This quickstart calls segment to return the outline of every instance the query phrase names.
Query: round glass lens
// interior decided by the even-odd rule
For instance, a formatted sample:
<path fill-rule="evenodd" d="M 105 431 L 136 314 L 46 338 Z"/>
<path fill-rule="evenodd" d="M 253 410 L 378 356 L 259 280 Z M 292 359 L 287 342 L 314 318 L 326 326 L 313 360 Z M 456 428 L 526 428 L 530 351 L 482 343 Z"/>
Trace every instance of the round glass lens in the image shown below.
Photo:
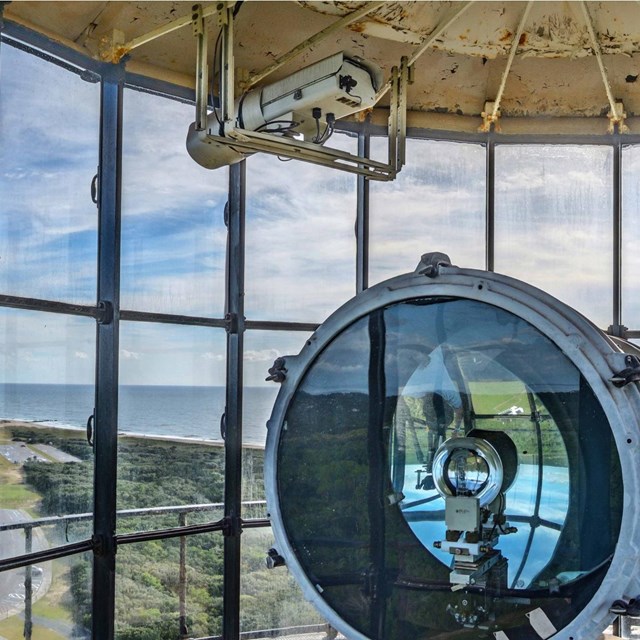
<path fill-rule="evenodd" d="M 444 466 L 445 476 L 445 482 L 450 488 L 453 494 L 459 496 L 473 496 L 478 494 L 481 489 L 485 486 L 489 478 L 489 468 L 487 462 L 475 451 L 463 448 L 453 450 L 447 459 Z"/>
<path fill-rule="evenodd" d="M 502 632 L 509 638 L 532 636 L 529 613 L 540 610 L 556 629 L 563 629 L 585 608 L 602 583 L 614 553 L 620 529 L 623 491 L 618 453 L 606 415 L 585 378 L 562 350 L 532 325 L 504 310 L 481 302 L 452 298 L 425 298 L 395 303 L 374 311 L 345 327 L 311 362 L 288 402 L 277 445 L 276 480 L 281 522 L 292 552 L 319 599 L 362 636 L 379 640 L 414 638 L 494 640 Z M 435 453 L 457 440 L 490 443 L 502 466 L 502 478 L 493 479 L 492 467 L 476 446 L 453 447 L 442 469 Z M 438 491 L 435 474 L 439 472 L 452 491 Z"/>

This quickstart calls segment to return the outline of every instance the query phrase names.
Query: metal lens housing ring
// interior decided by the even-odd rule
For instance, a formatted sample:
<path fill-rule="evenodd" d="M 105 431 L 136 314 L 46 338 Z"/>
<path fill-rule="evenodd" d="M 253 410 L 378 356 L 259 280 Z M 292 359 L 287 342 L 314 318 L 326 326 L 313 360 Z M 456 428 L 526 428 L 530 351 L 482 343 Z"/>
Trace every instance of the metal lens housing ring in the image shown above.
<path fill-rule="evenodd" d="M 447 464 L 457 451 L 465 450 L 481 458 L 486 464 L 488 468 L 488 478 L 478 492 L 471 494 L 478 499 L 481 506 L 489 505 L 500 493 L 503 482 L 503 466 L 499 455 L 495 448 L 484 439 L 471 437 L 453 437 L 444 442 L 437 450 L 433 462 L 433 477 L 436 490 L 444 497 L 455 496 L 447 479 Z"/>

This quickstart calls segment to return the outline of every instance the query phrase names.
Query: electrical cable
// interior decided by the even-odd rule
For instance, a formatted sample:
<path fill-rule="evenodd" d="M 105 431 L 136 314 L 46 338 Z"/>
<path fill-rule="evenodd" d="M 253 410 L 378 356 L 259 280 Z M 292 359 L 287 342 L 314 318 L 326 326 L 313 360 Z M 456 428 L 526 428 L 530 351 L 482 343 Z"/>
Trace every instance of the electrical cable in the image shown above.
<path fill-rule="evenodd" d="M 256 132 L 265 131 L 268 133 L 278 134 L 279 133 L 285 133 L 290 132 L 296 128 L 301 123 L 291 120 L 272 120 L 261 125 L 255 129 Z M 277 129 L 271 130 L 266 128 L 274 124 L 285 124 L 289 126 L 283 127 Z"/>
<path fill-rule="evenodd" d="M 221 127 L 222 123 L 220 119 L 218 111 L 215 105 L 215 89 L 214 85 L 215 81 L 215 72 L 218 56 L 218 50 L 221 40 L 222 32 L 221 28 L 218 33 L 213 51 L 213 55 L 212 66 L 213 73 L 211 75 L 211 99 L 213 107 L 213 112 L 217 121 L 219 126 Z M 219 95 L 218 97 L 218 103 L 219 101 Z"/>

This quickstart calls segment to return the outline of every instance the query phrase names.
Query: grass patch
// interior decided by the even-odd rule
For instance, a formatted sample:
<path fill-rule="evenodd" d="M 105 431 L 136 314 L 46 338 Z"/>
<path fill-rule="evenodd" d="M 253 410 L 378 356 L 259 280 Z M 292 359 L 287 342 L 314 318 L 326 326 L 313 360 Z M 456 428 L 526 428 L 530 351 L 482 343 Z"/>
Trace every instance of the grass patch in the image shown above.
<path fill-rule="evenodd" d="M 54 620 L 72 621 L 72 616 L 70 610 L 63 605 L 64 601 L 69 599 L 69 566 L 63 561 L 54 561 L 51 566 L 52 576 L 52 582 L 50 587 L 46 594 L 33 605 L 33 611 L 35 615 Z"/>
<path fill-rule="evenodd" d="M 0 635 L 8 640 L 24 640 L 24 620 L 17 615 L 0 622 Z M 42 640 L 66 640 L 64 636 L 58 633 L 34 623 L 32 637 Z"/>
<path fill-rule="evenodd" d="M 22 484 L 0 484 L 0 508 L 11 509 L 33 509 L 40 499 L 39 495 Z"/>

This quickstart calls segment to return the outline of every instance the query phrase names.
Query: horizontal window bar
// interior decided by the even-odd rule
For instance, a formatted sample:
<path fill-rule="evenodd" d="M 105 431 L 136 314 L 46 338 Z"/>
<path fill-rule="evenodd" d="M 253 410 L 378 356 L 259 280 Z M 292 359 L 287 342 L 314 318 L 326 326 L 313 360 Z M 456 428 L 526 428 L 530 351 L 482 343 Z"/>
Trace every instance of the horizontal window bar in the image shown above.
<path fill-rule="evenodd" d="M 247 640 L 267 638 L 290 637 L 294 637 L 299 638 L 304 635 L 311 634 L 325 633 L 329 631 L 330 627 L 326 624 L 320 624 L 318 625 L 309 625 L 294 627 L 286 627 L 275 629 L 268 629 L 255 631 L 241 632 L 239 635 L 242 640 Z M 197 638 L 194 640 L 224 640 L 222 636 L 209 636 Z"/>
<path fill-rule="evenodd" d="M 126 321 L 158 323 L 225 328 L 228 324 L 225 319 L 217 318 L 150 312 L 127 310 L 120 310 L 120 319 Z M 314 323 L 279 321 L 245 320 L 244 325 L 246 329 L 254 330 L 299 331 L 313 332 L 319 327 L 319 323 Z"/>
<path fill-rule="evenodd" d="M 88 305 L 83 305 L 43 299 L 6 295 L 0 294 L 0 307 L 5 307 L 30 310 L 81 316 L 96 318 L 101 312 L 97 307 Z"/>
<path fill-rule="evenodd" d="M 193 535 L 224 530 L 225 526 L 224 519 L 214 522 L 118 535 L 115 536 L 116 544 L 125 544 Z M 94 547 L 91 540 L 81 542 L 23 555 L 0 561 L 0 572 L 16 568 L 89 550 Z M 184 514 L 220 510 L 224 507 L 224 503 L 209 503 L 209 504 L 175 505 L 163 507 L 132 509 L 116 511 L 119 517 L 137 517 L 149 515 Z M 9 523 L 0 526 L 0 532 L 12 530 L 31 529 L 58 524 L 68 524 L 76 522 L 91 521 L 93 513 L 84 513 L 61 516 L 53 516 L 22 522 Z M 263 518 L 241 520 L 241 529 L 248 529 L 270 527 L 270 519 Z M 242 502 L 242 507 L 263 506 L 267 504 L 264 500 Z"/>
<path fill-rule="evenodd" d="M 7 559 L 0 560 L 0 572 L 23 567 L 46 561 L 53 560 L 93 550 L 94 546 L 93 540 L 89 539 L 83 541 L 69 544 L 50 549 L 40 551 L 22 555 Z"/>

